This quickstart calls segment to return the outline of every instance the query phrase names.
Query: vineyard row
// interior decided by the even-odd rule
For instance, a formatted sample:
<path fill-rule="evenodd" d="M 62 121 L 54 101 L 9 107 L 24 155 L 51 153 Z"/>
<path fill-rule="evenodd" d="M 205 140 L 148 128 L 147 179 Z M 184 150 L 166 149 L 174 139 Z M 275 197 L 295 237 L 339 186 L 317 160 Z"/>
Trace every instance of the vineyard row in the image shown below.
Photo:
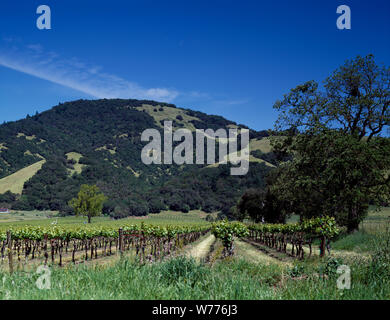
<path fill-rule="evenodd" d="M 337 225 L 334 217 L 316 217 L 318 218 L 306 219 L 296 224 L 265 224 L 267 223 L 245 225 L 239 222 L 232 222 L 224 221 L 212 224 L 212 233 L 223 242 L 225 247 L 224 256 L 233 255 L 233 247 L 234 237 L 243 238 L 248 238 L 253 241 L 257 242 L 281 252 L 287 253 L 287 249 L 290 244 L 291 248 L 291 255 L 303 259 L 305 254 L 304 245 L 309 245 L 309 256 L 312 256 L 312 247 L 313 243 L 316 239 L 320 239 L 320 257 L 325 254 L 326 243 L 339 234 L 341 230 Z"/>
<path fill-rule="evenodd" d="M 49 228 L 29 227 L 0 233 L 0 254 L 3 262 L 8 257 L 11 272 L 13 268 L 13 259 L 28 261 L 36 259 L 43 259 L 46 265 L 49 260 L 54 264 L 57 260 L 59 265 L 63 265 L 63 258 L 70 256 L 72 262 L 76 263 L 76 254 L 82 254 L 82 260 L 95 259 L 99 257 L 108 256 L 118 252 L 122 253 L 133 249 L 137 257 L 143 262 L 149 260 L 157 260 L 171 254 L 180 248 L 198 239 L 210 230 L 205 226 L 168 226 L 164 227 L 158 226 L 149 226 L 143 224 L 128 226 L 117 229 L 107 227 L 89 228 L 69 228 L 53 227 Z"/>

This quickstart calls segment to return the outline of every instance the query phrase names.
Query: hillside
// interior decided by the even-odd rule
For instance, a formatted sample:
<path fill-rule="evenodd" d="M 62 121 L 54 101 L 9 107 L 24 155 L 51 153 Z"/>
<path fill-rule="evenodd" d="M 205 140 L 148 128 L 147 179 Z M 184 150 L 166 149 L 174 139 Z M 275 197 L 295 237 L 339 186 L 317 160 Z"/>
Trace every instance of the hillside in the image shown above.
<path fill-rule="evenodd" d="M 1 179 L 0 180 L 0 195 L 8 191 L 9 191 L 15 194 L 21 194 L 25 183 L 27 181 L 35 175 L 42 167 L 46 160 L 42 160 L 33 164 L 21 169 L 14 173 Z"/>
<path fill-rule="evenodd" d="M 57 210 L 65 214 L 71 213 L 66 203 L 78 192 L 81 183 L 96 183 L 109 198 L 104 208 L 104 212 L 116 217 L 159 212 L 166 209 L 184 211 L 201 209 L 207 212 L 226 211 L 233 205 L 247 188 L 264 186 L 263 177 L 273 166 L 267 132 L 250 130 L 251 145 L 253 151 L 250 156 L 251 164 L 249 173 L 244 176 L 229 176 L 229 165 L 218 166 L 196 165 L 144 165 L 141 160 L 141 151 L 146 143 L 141 141 L 141 134 L 145 129 L 153 128 L 163 132 L 163 120 L 173 120 L 173 129 L 187 128 L 193 131 L 197 129 L 241 128 L 246 127 L 218 116 L 191 110 L 178 108 L 171 104 L 142 100 L 104 99 L 100 100 L 81 100 L 60 104 L 47 111 L 13 122 L 6 123 L 0 126 L 0 193 L 10 191 L 18 196 L 1 196 L 0 201 L 17 210 Z"/>

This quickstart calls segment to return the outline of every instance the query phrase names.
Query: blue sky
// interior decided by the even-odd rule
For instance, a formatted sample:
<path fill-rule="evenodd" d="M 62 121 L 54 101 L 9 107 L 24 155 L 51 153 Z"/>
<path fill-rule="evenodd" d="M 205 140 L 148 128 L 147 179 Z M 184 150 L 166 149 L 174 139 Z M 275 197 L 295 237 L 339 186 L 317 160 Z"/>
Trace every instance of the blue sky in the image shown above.
<path fill-rule="evenodd" d="M 386 0 L 356 1 L 291 1 L 226 1 L 204 0 L 169 1 L 129 0 L 123 1 L 59 0 L 21 1 L 2 0 L 0 9 L 0 122 L 16 120 L 47 109 L 61 102 L 83 98 L 91 99 L 104 97 L 143 98 L 171 102 L 178 106 L 220 115 L 258 130 L 271 128 L 276 117 L 272 107 L 274 102 L 298 84 L 308 80 L 321 81 L 346 60 L 359 55 L 374 54 L 378 63 L 390 64 L 390 2 Z M 43 3 L 51 7 L 52 30 L 39 30 L 36 26 L 36 8 Z M 352 13 L 352 30 L 338 30 L 336 8 L 341 4 L 349 5 Z"/>

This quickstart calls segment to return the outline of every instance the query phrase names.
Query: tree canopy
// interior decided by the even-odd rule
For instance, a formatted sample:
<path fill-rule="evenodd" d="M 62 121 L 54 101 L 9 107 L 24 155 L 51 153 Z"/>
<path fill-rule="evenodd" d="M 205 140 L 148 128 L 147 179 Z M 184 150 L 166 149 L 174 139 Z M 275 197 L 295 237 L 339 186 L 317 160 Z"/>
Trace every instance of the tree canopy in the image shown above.
<path fill-rule="evenodd" d="M 390 184 L 389 177 L 386 173 L 390 168 L 390 141 L 386 138 L 376 138 L 370 143 L 345 134 L 339 131 L 331 131 L 313 135 L 298 135 L 288 149 L 296 154 L 294 159 L 280 167 L 276 181 L 271 187 L 272 193 L 277 195 L 278 199 L 290 203 L 290 209 L 303 217 L 309 218 L 321 215 L 334 216 L 340 225 L 346 225 L 349 231 L 357 229 L 359 224 L 366 215 L 369 204 L 380 204 L 382 199 L 389 193 Z"/>
<path fill-rule="evenodd" d="M 373 54 L 365 57 L 358 56 L 354 59 L 346 61 L 344 65 L 333 72 L 323 83 L 324 91 L 320 91 L 318 83 L 314 81 L 309 81 L 293 89 L 280 100 L 275 103 L 274 108 L 279 111 L 279 117 L 276 123 L 277 130 L 293 128 L 309 131 L 324 129 L 340 129 L 345 133 L 357 136 L 359 139 L 366 138 L 370 141 L 372 137 L 380 134 L 390 123 L 390 112 L 389 108 L 390 98 L 390 67 L 376 65 Z"/>
<path fill-rule="evenodd" d="M 282 101 L 277 101 L 274 106 L 280 113 L 275 127 L 291 129 L 285 132 L 290 134 L 287 138 L 274 140 L 273 145 L 279 152 L 292 154 L 294 159 L 285 163 L 278 169 L 277 177 L 270 190 L 280 199 L 289 203 L 292 211 L 304 217 L 328 215 L 334 216 L 341 225 L 347 226 L 349 231 L 357 229 L 360 221 L 364 218 L 370 203 L 377 203 L 389 194 L 390 186 L 390 145 L 389 138 L 382 136 L 389 124 L 390 82 L 390 68 L 376 66 L 372 55 L 348 61 L 324 81 L 325 92 L 320 92 L 317 83 L 310 81 L 291 90 Z"/>

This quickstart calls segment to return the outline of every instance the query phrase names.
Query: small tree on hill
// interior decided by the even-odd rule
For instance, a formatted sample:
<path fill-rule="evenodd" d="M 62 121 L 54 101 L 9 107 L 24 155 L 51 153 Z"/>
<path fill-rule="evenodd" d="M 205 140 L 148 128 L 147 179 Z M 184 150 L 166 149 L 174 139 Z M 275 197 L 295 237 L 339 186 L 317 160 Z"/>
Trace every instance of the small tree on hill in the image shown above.
<path fill-rule="evenodd" d="M 102 214 L 103 204 L 107 199 L 104 194 L 100 192 L 99 188 L 95 185 L 87 185 L 82 185 L 77 197 L 69 201 L 69 206 L 73 208 L 77 216 L 78 215 L 88 216 L 88 223 L 90 223 L 92 217 L 97 216 Z"/>

